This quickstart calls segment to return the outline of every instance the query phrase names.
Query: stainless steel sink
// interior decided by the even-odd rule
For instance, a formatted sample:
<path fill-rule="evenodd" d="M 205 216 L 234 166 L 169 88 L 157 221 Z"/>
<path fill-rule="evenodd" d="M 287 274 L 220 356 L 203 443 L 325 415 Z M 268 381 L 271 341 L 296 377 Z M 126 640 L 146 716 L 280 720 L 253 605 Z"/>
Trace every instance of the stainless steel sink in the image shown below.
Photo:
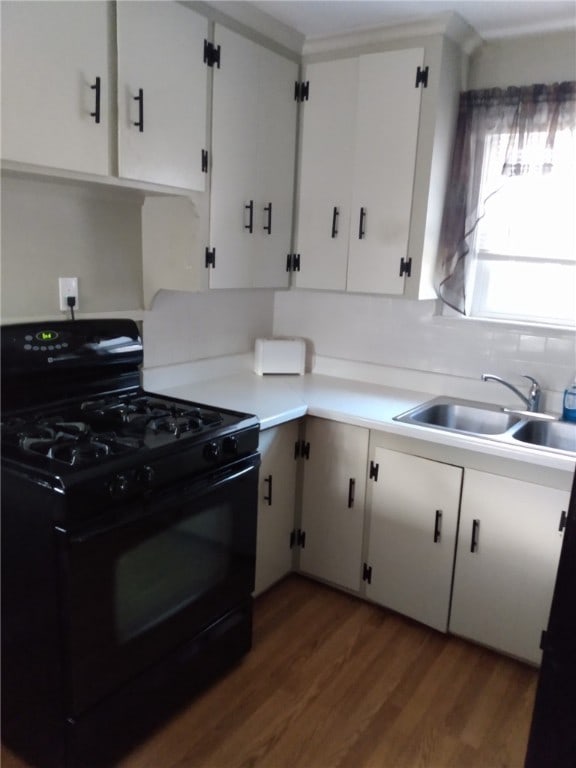
<path fill-rule="evenodd" d="M 576 452 L 576 423 L 554 421 L 528 421 L 513 432 L 512 436 L 515 440 L 532 445 L 566 451 Z"/>
<path fill-rule="evenodd" d="M 499 407 L 481 403 L 443 398 L 437 398 L 396 417 L 395 420 L 404 422 L 475 435 L 495 435 L 502 434 L 521 421 L 519 416 L 504 411 Z"/>
<path fill-rule="evenodd" d="M 395 417 L 395 421 L 488 439 L 507 444 L 523 444 L 527 447 L 539 448 L 576 454 L 576 424 L 568 422 L 559 421 L 552 415 L 535 412 L 511 412 L 498 406 L 480 402 L 444 397 L 440 397 L 429 401 Z"/>

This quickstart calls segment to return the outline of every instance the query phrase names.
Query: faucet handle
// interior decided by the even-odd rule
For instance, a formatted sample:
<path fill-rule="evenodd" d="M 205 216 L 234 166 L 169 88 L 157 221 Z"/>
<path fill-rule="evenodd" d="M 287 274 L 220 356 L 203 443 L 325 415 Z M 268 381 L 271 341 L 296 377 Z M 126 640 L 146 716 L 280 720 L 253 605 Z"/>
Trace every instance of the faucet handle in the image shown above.
<path fill-rule="evenodd" d="M 541 393 L 541 389 L 540 385 L 537 380 L 530 375 L 522 374 L 523 378 L 525 378 L 531 382 L 531 385 L 529 395 L 529 411 L 538 411 L 540 405 Z"/>
<path fill-rule="evenodd" d="M 533 388 L 540 389 L 540 385 L 537 380 L 532 377 L 532 376 L 524 374 L 522 374 L 522 377 L 527 379 L 532 382 Z"/>

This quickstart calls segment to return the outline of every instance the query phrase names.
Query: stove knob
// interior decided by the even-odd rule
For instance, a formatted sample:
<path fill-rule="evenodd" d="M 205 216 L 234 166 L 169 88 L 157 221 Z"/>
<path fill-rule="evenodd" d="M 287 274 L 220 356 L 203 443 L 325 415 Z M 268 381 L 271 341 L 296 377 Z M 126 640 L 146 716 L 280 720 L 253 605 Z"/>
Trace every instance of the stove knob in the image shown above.
<path fill-rule="evenodd" d="M 108 489 L 111 496 L 118 498 L 126 495 L 128 491 L 130 486 L 129 479 L 126 475 L 120 474 L 114 476 L 108 485 Z"/>
<path fill-rule="evenodd" d="M 234 436 L 229 436 L 224 438 L 222 446 L 222 449 L 224 453 L 230 456 L 235 456 L 238 452 L 238 439 Z"/>
<path fill-rule="evenodd" d="M 210 462 L 215 462 L 219 458 L 220 452 L 220 446 L 215 442 L 209 442 L 204 445 L 203 453 L 204 459 Z"/>
<path fill-rule="evenodd" d="M 152 487 L 155 477 L 155 471 L 152 466 L 148 465 L 144 465 L 138 473 L 137 477 L 140 484 L 147 488 Z"/>

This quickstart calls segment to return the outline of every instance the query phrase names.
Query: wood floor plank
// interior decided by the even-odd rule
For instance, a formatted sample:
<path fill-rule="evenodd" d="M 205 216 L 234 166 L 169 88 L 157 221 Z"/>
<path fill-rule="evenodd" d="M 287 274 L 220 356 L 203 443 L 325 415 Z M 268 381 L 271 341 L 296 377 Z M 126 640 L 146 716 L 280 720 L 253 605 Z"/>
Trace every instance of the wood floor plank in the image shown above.
<path fill-rule="evenodd" d="M 255 601 L 254 649 L 228 674 L 209 688 L 113 768 L 522 768 L 537 680 L 537 670 L 455 637 L 447 636 L 376 606 L 298 576 L 291 576 Z M 2 768 L 29 768 L 3 747 Z"/>

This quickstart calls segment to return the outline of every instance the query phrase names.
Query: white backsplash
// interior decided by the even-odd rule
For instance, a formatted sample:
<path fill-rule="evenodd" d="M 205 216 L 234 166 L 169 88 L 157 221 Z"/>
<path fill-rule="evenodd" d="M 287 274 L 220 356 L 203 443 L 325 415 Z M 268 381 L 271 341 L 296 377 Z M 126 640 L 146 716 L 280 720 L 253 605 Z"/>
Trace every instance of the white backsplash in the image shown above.
<path fill-rule="evenodd" d="M 477 379 L 484 372 L 495 373 L 521 384 L 520 374 L 527 373 L 537 378 L 545 389 L 561 393 L 576 374 L 576 336 L 574 332 L 561 330 L 523 327 L 437 316 L 435 301 L 418 302 L 391 298 L 315 291 L 294 290 L 275 293 L 274 334 L 301 336 L 307 339 L 315 355 Z"/>
<path fill-rule="evenodd" d="M 477 384 L 483 371 L 509 378 L 523 389 L 521 374 L 526 373 L 535 377 L 548 392 L 544 405 L 555 410 L 560 408 L 560 394 L 576 374 L 576 335 L 571 331 L 513 326 L 437 316 L 435 301 L 419 302 L 382 297 L 315 291 L 236 290 L 195 293 L 160 291 L 151 310 L 144 315 L 145 365 L 147 369 L 231 355 L 253 354 L 255 338 L 274 335 L 304 337 L 307 341 L 308 361 L 315 357 L 460 378 Z M 498 385 L 486 383 L 475 390 L 488 400 L 501 399 Z"/>
<path fill-rule="evenodd" d="M 145 314 L 143 330 L 146 368 L 249 352 L 253 350 L 255 338 L 272 335 L 274 295 L 272 291 L 258 290 L 239 290 L 196 293 L 161 291 L 156 295 L 151 311 Z"/>

